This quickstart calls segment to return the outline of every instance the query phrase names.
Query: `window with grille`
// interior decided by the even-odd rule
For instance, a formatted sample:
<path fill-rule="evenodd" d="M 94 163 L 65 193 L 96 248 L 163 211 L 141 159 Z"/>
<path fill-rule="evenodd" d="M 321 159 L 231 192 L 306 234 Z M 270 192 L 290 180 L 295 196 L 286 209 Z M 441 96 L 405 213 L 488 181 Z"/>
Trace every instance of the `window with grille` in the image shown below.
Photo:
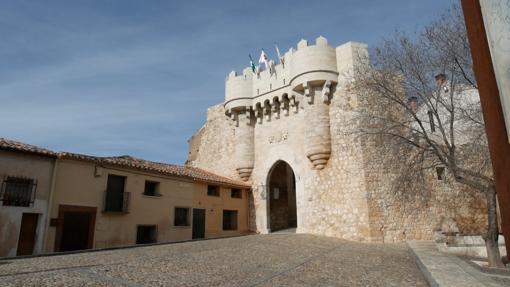
<path fill-rule="evenodd" d="M 31 205 L 35 200 L 35 194 L 37 185 L 35 180 L 27 178 L 17 177 L 7 177 L 2 183 L 0 193 L 0 200 L 2 201 L 4 206 L 18 206 L 27 207 Z"/>
<path fill-rule="evenodd" d="M 219 186 L 212 185 L 208 185 L 207 195 L 210 196 L 215 196 L 219 197 L 220 195 L 220 191 Z"/>

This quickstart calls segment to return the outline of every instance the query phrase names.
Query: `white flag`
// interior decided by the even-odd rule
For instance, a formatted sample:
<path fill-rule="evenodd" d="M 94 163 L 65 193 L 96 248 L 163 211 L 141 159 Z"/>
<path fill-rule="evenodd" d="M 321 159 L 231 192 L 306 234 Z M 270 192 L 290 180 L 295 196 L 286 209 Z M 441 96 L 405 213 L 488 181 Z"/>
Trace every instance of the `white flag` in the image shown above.
<path fill-rule="evenodd" d="M 271 68 L 269 67 L 268 58 L 263 49 L 262 49 L 260 58 L 259 59 L 259 64 L 264 63 L 266 69 L 267 69 Z"/>
<path fill-rule="evenodd" d="M 284 68 L 285 63 L 284 58 L 281 54 L 279 49 L 277 45 L 275 44 L 276 51 L 280 62 Z"/>

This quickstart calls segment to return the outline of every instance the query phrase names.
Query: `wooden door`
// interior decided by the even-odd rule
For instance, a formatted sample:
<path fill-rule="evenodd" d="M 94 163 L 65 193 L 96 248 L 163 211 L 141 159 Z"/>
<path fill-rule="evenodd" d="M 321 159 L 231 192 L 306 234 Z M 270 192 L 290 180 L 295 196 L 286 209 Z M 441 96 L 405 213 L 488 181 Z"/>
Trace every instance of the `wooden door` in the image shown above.
<path fill-rule="evenodd" d="M 68 251 L 88 249 L 93 248 L 94 231 L 95 227 L 96 207 L 75 206 L 65 205 L 59 205 L 59 211 L 58 224 L 55 239 L 55 251 Z"/>
<path fill-rule="evenodd" d="M 192 239 L 197 239 L 204 238 L 205 236 L 205 209 L 193 209 L 193 218 L 192 235 Z"/>
<path fill-rule="evenodd" d="M 23 213 L 17 250 L 17 256 L 24 255 L 31 255 L 33 254 L 36 238 L 36 232 L 38 220 L 38 214 L 34 213 Z"/>
<path fill-rule="evenodd" d="M 64 212 L 63 224 L 63 228 L 61 246 L 60 251 L 67 251 L 80 250 L 87 249 L 89 245 L 89 229 L 91 218 L 90 213 L 86 212 L 70 212 Z"/>

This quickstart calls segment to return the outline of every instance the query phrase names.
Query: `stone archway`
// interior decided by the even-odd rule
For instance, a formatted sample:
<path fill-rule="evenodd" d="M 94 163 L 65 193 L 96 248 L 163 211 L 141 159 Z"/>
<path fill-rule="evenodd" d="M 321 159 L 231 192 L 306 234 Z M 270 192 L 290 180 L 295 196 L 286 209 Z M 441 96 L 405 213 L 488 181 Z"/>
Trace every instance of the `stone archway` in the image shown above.
<path fill-rule="evenodd" d="M 285 229 L 293 228 L 297 228 L 297 216 L 296 193 L 296 184 L 295 175 L 290 165 L 283 161 L 279 160 L 273 166 L 270 170 L 267 178 L 268 196 L 268 201 L 269 213 L 268 211 L 269 230 L 272 232 Z"/>

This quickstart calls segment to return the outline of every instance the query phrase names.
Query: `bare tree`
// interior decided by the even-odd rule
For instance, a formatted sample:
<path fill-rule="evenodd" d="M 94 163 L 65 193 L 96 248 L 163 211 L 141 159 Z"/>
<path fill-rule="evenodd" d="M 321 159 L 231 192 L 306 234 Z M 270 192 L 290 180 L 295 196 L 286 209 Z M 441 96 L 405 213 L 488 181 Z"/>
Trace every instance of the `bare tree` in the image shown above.
<path fill-rule="evenodd" d="M 453 6 L 436 21 L 425 27 L 421 33 L 411 36 L 398 32 L 391 38 L 386 40 L 372 52 L 371 66 L 360 65 L 356 70 L 352 90 L 359 94 L 359 100 L 368 103 L 359 107 L 372 107 L 359 110 L 358 120 L 364 123 L 358 132 L 364 136 L 384 137 L 388 139 L 385 143 L 409 154 L 400 163 L 408 173 L 420 174 L 419 170 L 444 168 L 453 180 L 470 187 L 480 193 L 484 194 L 487 202 L 487 231 L 484 235 L 490 266 L 502 266 L 498 245 L 498 229 L 496 209 L 496 196 L 476 82 L 473 73 L 471 56 L 462 15 L 459 6 Z M 401 178 L 407 178 L 405 173 Z"/>

